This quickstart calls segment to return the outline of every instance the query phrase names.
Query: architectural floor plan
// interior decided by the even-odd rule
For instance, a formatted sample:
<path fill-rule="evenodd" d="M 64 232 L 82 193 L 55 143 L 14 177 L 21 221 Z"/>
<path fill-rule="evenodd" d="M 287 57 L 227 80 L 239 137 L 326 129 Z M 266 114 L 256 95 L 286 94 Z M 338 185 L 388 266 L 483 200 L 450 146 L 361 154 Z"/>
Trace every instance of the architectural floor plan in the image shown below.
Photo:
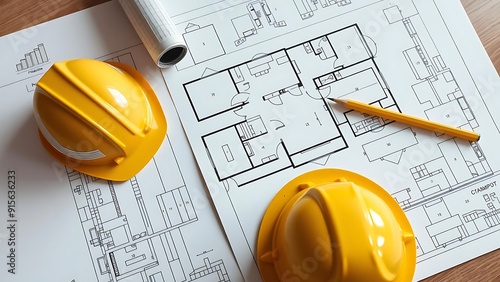
<path fill-rule="evenodd" d="M 8 245 L 5 227 L 0 232 L 0 250 L 3 258 L 12 253 L 16 256 L 15 274 L 8 273 L 5 262 L 0 268 L 0 281 L 21 281 L 116 282 L 120 281 L 155 282 L 235 282 L 244 281 L 204 186 L 160 71 L 151 59 L 116 1 L 103 5 L 39 26 L 1 38 L 0 47 L 4 52 L 0 56 L 4 63 L 0 80 L 0 92 L 2 119 L 11 121 L 1 129 L 0 150 L 2 154 L 0 169 L 3 173 L 14 171 L 17 176 L 16 218 L 8 217 L 2 211 L 1 222 L 15 222 L 15 246 Z M 37 80 L 54 62 L 81 57 L 120 62 L 132 66 L 145 75 L 155 90 L 167 116 L 168 134 L 155 158 L 137 175 L 125 182 L 112 182 L 94 178 L 65 167 L 48 156 L 40 145 L 33 116 L 32 99 Z M 0 197 L 2 210 L 6 212 L 7 192 L 3 189 Z M 59 38 L 46 35 L 55 33 L 69 41 L 60 49 Z M 109 22 L 97 32 L 94 28 L 96 21 Z M 102 44 L 102 38 L 115 38 L 112 43 Z"/>
<path fill-rule="evenodd" d="M 68 168 L 67 173 L 90 254 L 92 258 L 98 281 L 119 281 L 125 278 L 135 281 L 196 281 L 231 281 L 223 260 L 210 261 L 210 253 L 215 250 L 211 247 L 198 249 L 198 254 L 189 251 L 199 239 L 191 235 L 196 232 L 196 224 L 199 218 L 181 172 L 174 166 L 177 162 L 168 139 L 165 145 L 152 161 L 142 172 L 125 183 L 115 183 L 90 177 Z"/>
<path fill-rule="evenodd" d="M 390 192 L 409 217 L 417 239 L 418 280 L 500 246 L 496 240 L 500 226 L 500 192 L 497 181 L 500 164 L 495 156 L 500 134 L 498 127 L 500 117 L 487 107 L 498 100 L 498 75 L 491 66 L 458 1 L 388 0 L 316 1 L 294 0 L 296 10 L 279 0 L 262 1 L 243 1 L 225 6 L 217 3 L 189 4 L 172 17 L 184 34 L 191 54 L 176 67 L 163 72 L 177 108 L 181 109 L 180 117 L 240 265 L 251 265 L 254 272 L 245 272 L 247 281 L 258 279 L 255 259 L 256 233 L 268 203 L 285 182 L 304 172 L 324 167 L 338 167 L 359 172 L 378 182 Z M 482 136 L 480 142 L 468 142 L 345 109 L 325 100 L 332 97 L 353 99 L 479 132 Z M 475 51 L 463 50 L 463 43 L 469 46 L 470 36 L 474 39 Z M 204 36 L 191 36 L 195 30 Z"/>

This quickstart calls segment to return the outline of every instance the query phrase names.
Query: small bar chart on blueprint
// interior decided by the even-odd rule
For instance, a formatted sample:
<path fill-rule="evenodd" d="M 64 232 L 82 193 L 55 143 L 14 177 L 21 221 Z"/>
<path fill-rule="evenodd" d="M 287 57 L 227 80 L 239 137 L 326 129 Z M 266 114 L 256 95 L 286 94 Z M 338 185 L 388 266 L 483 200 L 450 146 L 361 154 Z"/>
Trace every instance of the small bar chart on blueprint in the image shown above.
<path fill-rule="evenodd" d="M 39 44 L 31 52 L 25 54 L 23 59 L 20 59 L 20 63 L 16 64 L 16 68 L 18 72 L 40 65 L 49 61 L 48 55 L 47 55 L 45 47 L 43 43 Z"/>

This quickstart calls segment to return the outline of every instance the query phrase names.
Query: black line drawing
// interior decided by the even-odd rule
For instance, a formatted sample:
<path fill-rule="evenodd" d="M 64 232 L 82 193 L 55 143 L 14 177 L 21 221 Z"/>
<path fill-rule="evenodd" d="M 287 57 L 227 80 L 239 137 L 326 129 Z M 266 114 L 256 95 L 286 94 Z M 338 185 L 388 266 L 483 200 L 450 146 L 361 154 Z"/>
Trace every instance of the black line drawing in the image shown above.
<path fill-rule="evenodd" d="M 300 15 L 303 20 L 308 19 L 314 16 L 316 11 L 318 10 L 318 6 L 324 8 L 335 5 L 339 6 L 339 7 L 348 5 L 352 3 L 351 0 L 294 0 L 294 3 Z"/>
<path fill-rule="evenodd" d="M 188 51 L 191 58 L 194 64 L 198 64 L 206 61 L 226 54 L 216 30 L 214 25 L 208 25 L 201 27 L 198 25 L 193 23 L 189 23 L 186 27 L 183 36 L 189 48 Z"/>
<path fill-rule="evenodd" d="M 203 143 L 206 148 L 215 171 L 220 181 L 232 178 L 239 185 L 243 185 L 288 168 L 298 167 L 319 158 L 324 157 L 347 148 L 347 142 L 338 126 L 347 123 L 356 137 L 382 127 L 390 121 L 380 121 L 371 116 L 364 116 L 352 111 L 331 109 L 323 99 L 334 93 L 338 97 L 346 97 L 363 100 L 370 103 L 382 103 L 387 107 L 397 107 L 391 93 L 378 70 L 372 52 L 356 24 L 325 35 L 269 54 L 259 54 L 249 61 L 184 84 L 184 88 L 187 94 L 195 115 L 199 122 L 224 119 L 229 122 L 228 126 L 202 136 Z M 299 127 L 303 133 L 311 132 L 307 142 L 296 138 L 295 133 Z M 281 112 L 284 109 L 295 112 L 297 116 L 291 119 Z M 302 105 L 315 101 L 316 106 L 305 109 Z M 354 48 L 359 48 L 355 53 L 350 52 Z M 272 85 L 265 81 L 275 81 Z M 269 135 L 274 137 L 271 143 Z M 232 170 L 225 170 L 230 166 Z"/>
<path fill-rule="evenodd" d="M 368 143 L 362 145 L 364 152 L 368 159 L 372 162 L 378 159 L 398 164 L 400 160 L 403 153 L 406 149 L 418 144 L 418 140 L 416 139 L 415 134 L 409 127 L 404 129 L 372 141 Z"/>
<path fill-rule="evenodd" d="M 16 69 L 18 72 L 22 71 L 41 65 L 49 62 L 49 58 L 44 44 L 40 43 L 39 45 L 30 52 L 25 54 L 18 64 L 16 64 Z"/>
<path fill-rule="evenodd" d="M 106 61 L 110 61 L 119 62 L 125 64 L 126 64 L 137 69 L 137 67 L 133 57 L 131 53 L 126 53 L 118 56 L 112 57 L 106 60 Z"/>
<path fill-rule="evenodd" d="M 282 27 L 286 26 L 286 22 L 282 20 L 277 21 L 273 13 L 269 7 L 266 0 L 257 0 L 249 3 L 246 7 L 248 13 L 232 19 L 232 24 L 238 36 L 238 39 L 234 41 L 235 46 L 239 46 L 246 42 L 249 37 L 257 34 L 259 29 L 263 29 L 266 25 L 276 27 Z"/>
<path fill-rule="evenodd" d="M 400 10 L 398 6 L 394 5 L 395 6 L 392 6 L 383 10 L 385 16 L 387 21 L 391 24 L 393 24 L 399 21 L 402 21 L 403 19 L 402 11 Z"/>
<path fill-rule="evenodd" d="M 170 167 L 171 171 L 166 174 L 158 170 L 157 161 L 176 163 L 175 156 L 170 145 L 168 143 L 145 169 L 149 171 L 148 178 L 141 178 L 141 173 L 125 183 L 116 183 L 90 177 L 68 168 L 67 173 L 73 195 L 98 281 L 119 281 L 126 278 L 131 279 L 149 277 L 155 281 L 194 281 L 201 278 L 212 279 L 211 281 L 230 281 L 229 277 L 222 260 L 211 262 L 208 256 L 203 257 L 203 265 L 195 268 L 183 236 L 182 226 L 195 224 L 198 218 L 187 188 L 184 183 L 181 173 L 176 167 Z M 156 178 L 150 177 L 156 174 Z M 168 139 L 164 142 L 170 143 Z"/>
<path fill-rule="evenodd" d="M 27 93 L 28 92 L 33 92 L 35 90 L 36 86 L 36 82 L 30 82 L 32 83 L 28 83 L 25 85 Z"/>
<path fill-rule="evenodd" d="M 255 44 L 262 43 L 294 28 L 288 25 L 286 21 L 291 19 L 284 16 L 288 13 L 288 7 L 283 7 L 266 0 L 251 0 L 232 3 L 220 2 L 186 11 L 181 14 L 174 16 L 178 30 L 182 31 L 185 40 L 188 46 L 188 55 L 174 67 L 179 71 L 201 64 L 217 61 L 221 57 L 232 54 Z M 376 4 L 379 0 L 360 1 L 351 4 L 351 0 L 303 0 L 304 2 L 313 3 L 323 11 L 317 18 L 329 19 L 346 13 L 362 9 L 363 7 Z M 231 16 L 227 17 L 224 11 L 230 12 Z M 332 6 L 339 9 L 324 9 Z M 232 28 L 233 32 L 227 32 L 227 28 Z M 221 14 L 214 17 L 217 12 Z"/>
<path fill-rule="evenodd" d="M 427 229 L 417 231 L 419 240 L 418 261 L 423 261 L 499 230 L 495 203 L 487 207 L 492 211 L 488 212 L 480 198 L 481 193 L 484 199 L 489 198 L 489 194 L 482 194 L 483 188 L 471 188 L 469 184 L 480 181 L 488 183 L 484 187 L 495 185 L 487 182 L 495 175 L 478 143 L 466 144 L 460 140 L 450 139 L 438 143 L 437 157 L 409 169 L 417 186 L 413 188 L 409 187 L 392 194 L 410 217 L 422 213 L 427 215 Z M 417 14 L 405 18 L 397 5 L 384 10 L 387 19 L 390 24 L 402 24 L 414 44 L 412 48 L 404 50 L 403 54 L 417 83 L 412 86 L 413 91 L 426 116 L 430 119 L 470 129 L 476 129 L 479 125 L 452 72 L 437 49 L 433 44 L 423 44 L 433 42 L 431 38 L 421 38 L 429 35 L 424 32 L 425 26 Z M 455 201 L 459 200 L 473 211 L 468 211 Z"/>
<path fill-rule="evenodd" d="M 230 282 L 230 280 L 226 270 L 223 262 L 220 260 L 214 262 L 210 262 L 209 258 L 205 258 L 204 261 L 205 265 L 198 268 L 191 273 L 190 272 L 190 277 L 191 281 L 193 281 L 199 278 L 203 278 L 209 275 L 216 274 L 218 275 L 213 275 L 215 279 L 220 282 Z"/>
<path fill-rule="evenodd" d="M 438 196 L 443 196 L 451 192 L 455 189 L 461 189 L 465 183 L 469 182 L 475 178 L 490 177 L 493 173 L 485 157 L 477 144 L 468 148 L 462 145 L 452 138 L 438 144 L 438 149 L 432 159 L 409 169 L 418 189 L 405 189 L 394 194 L 396 199 L 404 209 L 411 209 L 425 202 L 427 198 L 434 198 Z"/>
<path fill-rule="evenodd" d="M 493 192 L 497 184 L 496 181 L 485 179 L 481 185 L 476 188 L 466 187 L 458 188 L 444 196 L 427 201 L 421 205 L 405 212 L 410 216 L 408 217 L 419 216 L 422 222 L 427 224 L 425 230 L 416 230 L 419 242 L 417 258 L 419 262 L 429 259 L 441 253 L 458 247 L 466 243 L 480 239 L 484 236 L 500 230 L 500 208 L 499 210 L 500 202 L 497 196 L 497 192 Z M 401 191 L 397 197 L 400 202 Z M 460 201 L 458 206 L 456 200 Z M 422 218 L 423 213 L 426 217 Z"/>

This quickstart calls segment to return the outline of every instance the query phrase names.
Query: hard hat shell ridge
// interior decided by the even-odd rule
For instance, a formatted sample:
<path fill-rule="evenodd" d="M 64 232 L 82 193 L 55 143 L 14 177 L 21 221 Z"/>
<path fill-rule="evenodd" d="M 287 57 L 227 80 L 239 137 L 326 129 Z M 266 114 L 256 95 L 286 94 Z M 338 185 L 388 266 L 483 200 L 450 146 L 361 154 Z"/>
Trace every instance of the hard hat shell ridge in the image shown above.
<path fill-rule="evenodd" d="M 54 158 L 69 167 L 92 176 L 109 180 L 124 181 L 136 174 L 150 161 L 161 145 L 166 135 L 167 123 L 159 101 L 151 86 L 139 72 L 128 65 L 116 62 L 106 62 L 90 59 L 76 59 L 56 63 L 41 77 L 36 86 L 33 100 L 34 112 L 42 145 Z"/>

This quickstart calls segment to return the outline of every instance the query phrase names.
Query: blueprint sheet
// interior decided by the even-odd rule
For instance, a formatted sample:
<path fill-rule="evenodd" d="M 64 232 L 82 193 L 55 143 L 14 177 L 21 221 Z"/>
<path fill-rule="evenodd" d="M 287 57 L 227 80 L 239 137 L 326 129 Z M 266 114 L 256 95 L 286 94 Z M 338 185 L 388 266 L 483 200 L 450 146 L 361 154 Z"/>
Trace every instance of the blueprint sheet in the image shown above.
<path fill-rule="evenodd" d="M 407 214 L 416 234 L 418 262 L 415 280 L 421 279 L 500 247 L 500 202 L 498 145 L 500 141 L 500 82 L 459 1 L 439 0 L 331 0 L 165 1 L 170 15 L 188 44 L 190 54 L 175 67 L 163 72 L 180 117 L 238 262 L 247 281 L 258 281 L 256 245 L 260 222 L 269 202 L 285 183 L 298 175 L 311 170 L 329 167 L 343 168 L 363 174 L 381 184 L 397 201 Z M 352 98 L 379 106 L 480 132 L 482 140 L 472 143 L 371 116 L 366 116 L 325 102 L 326 97 Z M 314 271 L 314 264 L 298 265 L 292 279 L 306 276 L 308 271 Z"/>
<path fill-rule="evenodd" d="M 118 3 L 114 1 L 57 20 L 0 38 L 0 59 L 1 64 L 0 87 L 0 223 L 0 281 L 48 281 L 71 282 L 147 281 L 164 282 L 199 281 L 244 281 L 205 189 L 161 74 L 141 43 Z M 136 67 L 148 78 L 163 104 L 168 120 L 168 135 L 158 153 L 145 169 L 129 181 L 117 183 L 98 180 L 68 169 L 52 159 L 40 145 L 32 109 L 33 85 L 47 69 L 56 61 L 82 57 L 118 61 Z"/>

